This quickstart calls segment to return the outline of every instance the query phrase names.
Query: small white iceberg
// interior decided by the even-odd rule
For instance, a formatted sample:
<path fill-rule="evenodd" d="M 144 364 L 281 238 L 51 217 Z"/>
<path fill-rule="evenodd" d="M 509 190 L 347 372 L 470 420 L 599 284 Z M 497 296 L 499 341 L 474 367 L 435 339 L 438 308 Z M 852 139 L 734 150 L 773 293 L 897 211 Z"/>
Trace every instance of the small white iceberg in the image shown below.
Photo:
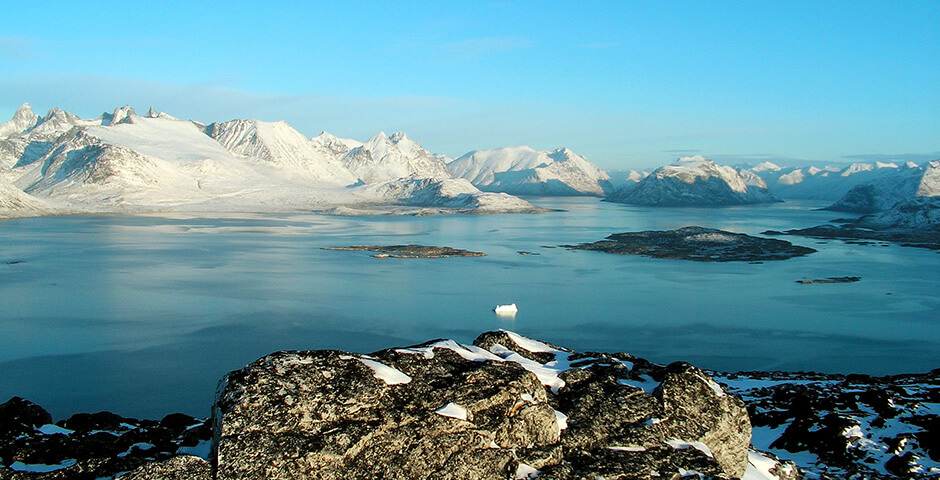
<path fill-rule="evenodd" d="M 505 305 L 498 305 L 494 308 L 494 312 L 498 314 L 514 314 L 518 312 L 518 309 L 515 303 Z"/>

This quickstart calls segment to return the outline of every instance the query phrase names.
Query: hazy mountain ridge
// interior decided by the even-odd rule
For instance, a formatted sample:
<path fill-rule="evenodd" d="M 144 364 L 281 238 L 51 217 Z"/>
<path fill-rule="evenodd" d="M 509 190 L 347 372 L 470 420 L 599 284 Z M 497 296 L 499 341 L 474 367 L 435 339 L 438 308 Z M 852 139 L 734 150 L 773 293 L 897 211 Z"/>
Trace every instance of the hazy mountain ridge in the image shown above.
<path fill-rule="evenodd" d="M 826 209 L 830 210 L 843 211 L 861 213 L 874 213 L 888 210 L 897 204 L 910 201 L 920 197 L 933 197 L 940 196 L 940 161 L 934 161 L 922 166 L 905 166 L 890 174 L 884 175 L 880 178 L 857 185 L 851 189 L 841 198 Z"/>
<path fill-rule="evenodd" d="M 770 162 L 765 162 L 755 167 L 739 169 L 759 175 L 766 183 L 770 192 L 781 199 L 801 199 L 837 201 L 854 188 L 864 184 L 885 180 L 891 182 L 897 176 L 911 175 L 911 170 L 923 168 L 910 162 L 900 166 L 893 163 L 875 162 L 859 162 L 844 166 L 831 165 L 800 167 L 782 167 Z"/>
<path fill-rule="evenodd" d="M 766 184 L 759 176 L 748 173 L 744 174 L 732 167 L 718 164 L 701 156 L 681 158 L 672 164 L 660 167 L 633 185 L 627 185 L 608 195 L 606 200 L 611 202 L 647 206 L 664 206 L 669 207 L 692 206 L 721 206 L 763 203 L 779 201 L 769 193 Z"/>
<path fill-rule="evenodd" d="M 585 158 L 566 148 L 560 148 L 550 151 L 538 151 L 527 146 L 517 146 L 488 150 L 474 150 L 449 163 L 447 167 L 454 176 L 467 179 L 474 185 L 484 191 L 502 192 L 518 195 L 591 195 L 602 196 L 613 189 L 608 174 Z"/>
<path fill-rule="evenodd" d="M 0 176 L 10 185 L 3 190 L 2 215 L 14 217 L 58 213 L 162 210 L 306 211 L 350 204 L 428 206 L 465 212 L 536 211 L 535 207 L 514 197 L 485 194 L 472 186 L 460 184 L 460 201 L 446 194 L 454 188 L 424 188 L 419 195 L 409 188 L 384 188 L 380 185 L 401 179 L 432 178 L 441 186 L 453 182 L 442 157 L 431 154 L 401 132 L 390 137 L 381 132 L 365 143 L 340 138 L 324 133 L 310 140 L 285 123 L 239 120 L 209 124 L 180 120 L 152 108 L 145 116 L 138 115 L 128 105 L 87 121 L 56 108 L 41 118 L 25 103 L 9 122 L 0 125 L 6 136 L 0 138 Z"/>

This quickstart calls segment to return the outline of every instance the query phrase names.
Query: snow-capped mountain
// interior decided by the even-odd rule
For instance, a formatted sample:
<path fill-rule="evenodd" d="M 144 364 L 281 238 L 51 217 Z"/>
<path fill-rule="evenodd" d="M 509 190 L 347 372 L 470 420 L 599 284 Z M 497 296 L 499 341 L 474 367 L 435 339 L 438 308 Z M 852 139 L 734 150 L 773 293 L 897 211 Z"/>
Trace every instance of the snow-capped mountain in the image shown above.
<path fill-rule="evenodd" d="M 538 151 L 526 146 L 516 146 L 497 149 L 472 151 L 451 162 L 446 166 L 455 177 L 467 179 L 474 185 L 484 191 L 502 192 L 518 195 L 593 195 L 602 196 L 611 189 L 608 175 L 585 158 L 565 148 L 548 151 Z"/>
<path fill-rule="evenodd" d="M 681 157 L 676 163 L 656 169 L 648 176 L 632 186 L 628 185 L 608 195 L 605 200 L 620 203 L 651 206 L 721 206 L 762 203 L 779 201 L 769 194 L 764 181 L 755 175 L 743 176 L 741 172 L 729 166 L 718 165 L 702 156 Z"/>
<path fill-rule="evenodd" d="M 438 156 L 432 154 L 401 132 L 388 136 L 383 132 L 379 132 L 363 144 L 351 149 L 339 159 L 351 172 L 365 183 L 382 182 L 415 175 L 426 177 L 447 178 L 452 177 L 447 170 L 445 160 Z"/>
<path fill-rule="evenodd" d="M 377 135 L 364 144 L 324 134 L 309 140 L 285 123 L 238 120 L 207 125 L 175 118 L 152 108 L 143 116 L 126 106 L 87 121 L 55 107 L 41 118 L 26 104 L 3 127 L 4 136 L 0 138 L 0 216 L 40 215 L 52 208 L 58 213 L 160 210 L 305 211 L 350 204 L 431 206 L 464 212 L 537 211 L 532 205 L 510 196 L 497 198 L 449 176 L 443 158 L 431 154 L 403 134 Z M 345 162 L 355 168 L 355 173 L 346 167 Z"/>
<path fill-rule="evenodd" d="M 607 172 L 610 178 L 609 181 L 613 189 L 616 190 L 629 185 L 634 185 L 651 174 L 645 171 L 629 170 L 611 170 Z"/>
<path fill-rule="evenodd" d="M 212 123 L 206 127 L 205 133 L 233 154 L 252 160 L 263 162 L 280 170 L 289 177 L 298 177 L 303 179 L 340 185 L 349 185 L 356 181 L 355 176 L 339 162 L 339 155 L 332 150 L 308 139 L 285 122 L 265 122 L 254 120 L 234 120 L 226 122 Z"/>
<path fill-rule="evenodd" d="M 871 230 L 882 231 L 915 232 L 940 234 L 940 198 L 934 197 L 915 197 L 898 203 L 883 211 L 866 215 L 853 222 L 853 226 Z"/>
<path fill-rule="evenodd" d="M 459 178 L 434 178 L 412 176 L 358 187 L 356 188 L 372 197 L 382 199 L 388 203 L 397 203 L 403 205 L 423 207 L 441 207 L 482 213 L 491 212 L 495 213 L 530 212 L 537 210 L 532 204 L 514 196 L 504 193 L 482 192 L 465 179 Z"/>
<path fill-rule="evenodd" d="M 0 139 L 9 137 L 14 135 L 18 135 L 35 126 L 40 121 L 40 116 L 36 115 L 28 103 L 23 103 L 16 111 L 12 119 L 0 125 Z"/>
<path fill-rule="evenodd" d="M 931 197 L 940 196 L 940 160 L 929 163 L 923 167 L 917 166 L 911 167 L 906 165 L 902 168 L 894 169 L 890 174 L 882 175 L 877 179 L 853 187 L 841 198 L 825 209 L 830 210 L 863 213 L 872 213 L 886 210 L 900 202 L 910 200 L 916 197 Z"/>
<path fill-rule="evenodd" d="M 824 200 L 835 201 L 844 195 L 855 186 L 894 174 L 900 169 L 894 163 L 855 163 L 845 167 L 831 166 L 818 167 L 814 166 L 797 168 L 793 167 L 780 167 L 768 161 L 748 170 L 758 175 L 765 181 L 770 192 L 778 198 Z"/>

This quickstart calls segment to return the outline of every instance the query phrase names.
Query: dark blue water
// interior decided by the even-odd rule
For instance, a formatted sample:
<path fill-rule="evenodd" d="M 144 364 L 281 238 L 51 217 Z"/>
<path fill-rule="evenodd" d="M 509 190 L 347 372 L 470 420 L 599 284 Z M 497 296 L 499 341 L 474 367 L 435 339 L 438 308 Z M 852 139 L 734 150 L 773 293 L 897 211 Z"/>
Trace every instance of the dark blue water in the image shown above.
<path fill-rule="evenodd" d="M 563 210 L 541 215 L 394 217 L 334 217 L 291 215 L 251 215 L 205 218 L 189 215 L 51 217 L 0 221 L 0 402 L 18 394 L 46 406 L 57 418 L 79 411 L 111 410 L 124 415 L 158 417 L 173 410 L 206 416 L 220 376 L 274 350 L 332 348 L 366 352 L 445 336 L 466 343 L 485 330 L 504 328 L 579 350 L 625 351 L 660 362 L 683 360 L 717 370 L 783 369 L 880 374 L 926 371 L 940 366 L 940 255 L 926 250 L 882 244 L 860 245 L 793 237 L 788 240 L 820 250 L 809 257 L 760 264 L 687 262 L 564 250 L 557 245 L 594 241 L 615 232 L 699 225 L 753 234 L 766 230 L 803 227 L 824 223 L 839 214 L 814 211 L 805 204 L 782 204 L 724 209 L 646 209 L 599 202 L 594 199 L 534 199 L 538 205 Z M 485 252 L 487 257 L 440 259 L 373 259 L 368 252 L 323 251 L 324 246 L 408 243 L 449 246 Z M 858 283 L 799 285 L 795 279 L 861 275 Z M 499 319 L 490 311 L 495 304 L 513 302 L 521 309 L 514 320 Z"/>

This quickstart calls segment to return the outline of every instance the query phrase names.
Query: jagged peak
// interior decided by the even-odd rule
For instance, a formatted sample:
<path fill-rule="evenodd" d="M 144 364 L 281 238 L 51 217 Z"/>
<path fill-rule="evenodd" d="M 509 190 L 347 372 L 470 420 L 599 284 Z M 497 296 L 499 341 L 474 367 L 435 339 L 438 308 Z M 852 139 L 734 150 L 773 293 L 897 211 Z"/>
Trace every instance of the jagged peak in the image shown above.
<path fill-rule="evenodd" d="M 108 125 L 114 125 L 124 123 L 133 123 L 133 118 L 136 114 L 133 108 L 128 105 L 117 108 L 113 111 L 112 117 Z"/>
<path fill-rule="evenodd" d="M 148 113 L 145 116 L 148 118 L 157 118 L 159 117 L 159 113 L 157 112 L 153 106 L 150 106 Z"/>
<path fill-rule="evenodd" d="M 411 140 L 407 135 L 407 134 L 401 131 L 399 131 L 394 133 L 389 137 L 392 142 L 397 144 L 398 143 L 407 140 Z"/>
<path fill-rule="evenodd" d="M 36 116 L 31 106 L 28 102 L 25 102 L 19 106 L 14 115 L 14 119 L 18 116 L 25 115 L 29 115 Z"/>

